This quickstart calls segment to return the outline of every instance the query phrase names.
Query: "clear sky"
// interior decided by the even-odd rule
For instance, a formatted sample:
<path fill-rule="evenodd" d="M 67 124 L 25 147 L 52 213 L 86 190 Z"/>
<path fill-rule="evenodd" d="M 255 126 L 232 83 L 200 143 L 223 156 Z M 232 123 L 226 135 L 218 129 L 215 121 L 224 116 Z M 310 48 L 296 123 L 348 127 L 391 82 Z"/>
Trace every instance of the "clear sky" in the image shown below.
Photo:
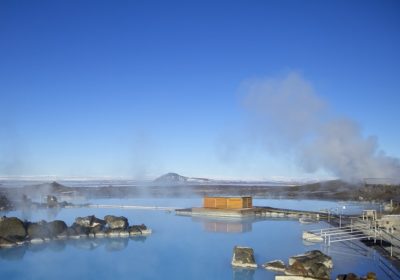
<path fill-rule="evenodd" d="M 280 177 L 310 177 L 335 175 L 326 170 L 308 173 L 298 165 L 294 154 L 274 151 L 251 139 L 254 135 L 247 107 L 243 105 L 243 84 L 252 79 L 283 79 L 293 73 L 311 85 L 318 97 L 329 105 L 336 115 L 348 118 L 359 124 L 363 135 L 376 135 L 380 150 L 394 157 L 400 157 L 400 84 L 400 1 L 395 1 L 203 1 L 4 1 L 0 2 L 0 175 L 115 176 L 140 178 L 156 176 L 171 171 L 190 176 L 262 179 Z"/>

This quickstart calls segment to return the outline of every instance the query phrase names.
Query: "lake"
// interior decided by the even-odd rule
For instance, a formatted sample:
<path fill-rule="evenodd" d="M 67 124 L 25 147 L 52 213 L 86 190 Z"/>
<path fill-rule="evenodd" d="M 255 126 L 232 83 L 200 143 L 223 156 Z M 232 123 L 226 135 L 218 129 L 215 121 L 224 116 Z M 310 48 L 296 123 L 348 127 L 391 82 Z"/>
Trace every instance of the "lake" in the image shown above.
<path fill-rule="evenodd" d="M 52 209 L 29 212 L 14 211 L 6 214 L 33 221 L 61 219 L 70 225 L 77 216 L 95 215 L 101 218 L 108 214 L 122 215 L 128 218 L 130 224 L 145 224 L 154 231 L 151 236 L 134 238 L 109 238 L 99 239 L 83 238 L 78 240 L 56 241 L 38 245 L 32 245 L 0 250 L 0 279 L 176 279 L 274 279 L 274 273 L 260 268 L 253 270 L 236 270 L 231 267 L 232 250 L 235 245 L 249 246 L 254 249 L 256 261 L 259 265 L 270 260 L 280 259 L 287 263 L 289 257 L 310 250 L 319 249 L 333 258 L 334 266 L 332 278 L 338 274 L 352 272 L 363 276 L 370 271 L 376 272 L 379 279 L 390 279 L 381 268 L 379 255 L 356 240 L 349 247 L 339 243 L 327 247 L 322 244 L 307 245 L 303 243 L 301 236 L 303 230 L 328 227 L 323 223 L 304 225 L 295 220 L 261 219 L 223 219 L 176 216 L 173 212 L 160 211 L 88 208 L 73 208 L 58 210 Z M 142 198 L 140 199 L 113 199 L 90 201 L 96 203 L 185 207 L 201 205 L 201 198 L 162 198 L 158 199 Z M 254 199 L 254 205 L 310 210 L 342 208 L 343 204 L 327 201 Z M 358 211 L 367 205 L 346 206 L 346 211 Z"/>

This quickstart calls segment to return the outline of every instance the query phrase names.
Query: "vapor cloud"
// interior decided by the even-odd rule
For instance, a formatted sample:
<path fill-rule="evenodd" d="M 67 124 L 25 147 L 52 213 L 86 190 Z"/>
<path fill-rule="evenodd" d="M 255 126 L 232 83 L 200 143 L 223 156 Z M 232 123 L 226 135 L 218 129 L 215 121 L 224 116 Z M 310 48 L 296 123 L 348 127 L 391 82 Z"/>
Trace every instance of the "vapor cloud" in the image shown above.
<path fill-rule="evenodd" d="M 243 86 L 244 105 L 251 117 L 251 127 L 255 130 L 258 137 L 269 150 L 289 151 L 293 153 L 302 169 L 308 172 L 315 172 L 321 168 L 346 181 L 359 181 L 365 178 L 390 178 L 399 181 L 400 173 L 400 163 L 399 159 L 388 156 L 379 148 L 377 137 L 373 136 L 364 137 L 360 127 L 355 121 L 335 114 L 328 105 L 315 91 L 310 83 L 304 79 L 297 73 L 290 73 L 281 79 L 268 79 L 247 81 Z"/>
<path fill-rule="evenodd" d="M 27 169 L 27 163 L 28 153 L 24 144 L 15 126 L 10 123 L 3 121 L 0 124 L 0 176 L 7 176 L 22 175 Z"/>

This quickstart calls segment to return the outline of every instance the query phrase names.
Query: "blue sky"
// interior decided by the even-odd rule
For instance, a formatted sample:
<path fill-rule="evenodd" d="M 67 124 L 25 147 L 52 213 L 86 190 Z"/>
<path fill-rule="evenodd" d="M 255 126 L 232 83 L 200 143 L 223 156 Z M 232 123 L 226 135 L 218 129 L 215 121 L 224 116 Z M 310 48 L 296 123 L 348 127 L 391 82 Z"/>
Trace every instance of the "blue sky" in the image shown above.
<path fill-rule="evenodd" d="M 361 126 L 363 135 L 376 135 L 380 148 L 393 157 L 400 157 L 400 133 L 398 129 L 400 94 L 400 3 L 395 1 L 105 1 L 0 1 L 0 175 L 117 176 L 140 178 L 156 176 L 171 170 L 189 176 L 259 179 L 281 177 L 303 177 L 334 176 L 328 169 L 310 173 L 298 166 L 293 154 L 271 151 L 252 139 L 252 126 L 249 122 L 249 112 L 243 105 L 243 83 L 253 79 L 281 78 L 293 72 L 312 85 L 316 93 L 337 115 L 352 119 Z"/>

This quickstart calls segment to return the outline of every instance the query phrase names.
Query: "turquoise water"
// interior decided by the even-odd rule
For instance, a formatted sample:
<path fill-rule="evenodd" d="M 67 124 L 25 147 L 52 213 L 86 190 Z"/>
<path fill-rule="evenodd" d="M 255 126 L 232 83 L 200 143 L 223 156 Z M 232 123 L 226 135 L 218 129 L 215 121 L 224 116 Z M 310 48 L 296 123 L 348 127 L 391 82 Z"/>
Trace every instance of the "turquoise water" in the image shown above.
<path fill-rule="evenodd" d="M 379 279 L 389 279 L 379 267 L 375 253 L 356 241 L 351 249 L 338 243 L 326 249 L 322 244 L 307 246 L 301 239 L 302 231 L 314 228 L 327 227 L 323 224 L 302 225 L 297 220 L 239 219 L 211 219 L 176 216 L 172 213 L 162 211 L 80 208 L 82 209 L 63 209 L 59 212 L 43 210 L 32 213 L 13 212 L 8 214 L 35 221 L 42 219 L 63 219 L 70 225 L 77 216 L 95 215 L 99 217 L 109 214 L 126 216 L 132 224 L 144 224 L 153 229 L 153 234 L 145 238 L 111 239 L 88 239 L 51 242 L 46 244 L 25 246 L 17 248 L 0 250 L 0 279 L 173 279 L 274 279 L 275 274 L 260 268 L 248 271 L 233 270 L 231 266 L 232 249 L 235 245 L 250 246 L 255 250 L 255 257 L 258 264 L 277 259 L 287 261 L 290 256 L 314 249 L 319 249 L 332 256 L 334 263 L 333 277 L 340 273 L 354 272 L 358 274 L 365 274 L 369 271 L 377 272 Z M 192 198 L 185 200 L 179 199 L 115 200 L 97 201 L 120 204 L 170 206 L 199 206 L 202 199 Z M 336 203 L 328 202 L 302 201 L 301 205 L 335 207 Z M 285 200 L 275 202 L 281 207 L 285 207 Z M 254 204 L 267 202 L 261 200 Z"/>

